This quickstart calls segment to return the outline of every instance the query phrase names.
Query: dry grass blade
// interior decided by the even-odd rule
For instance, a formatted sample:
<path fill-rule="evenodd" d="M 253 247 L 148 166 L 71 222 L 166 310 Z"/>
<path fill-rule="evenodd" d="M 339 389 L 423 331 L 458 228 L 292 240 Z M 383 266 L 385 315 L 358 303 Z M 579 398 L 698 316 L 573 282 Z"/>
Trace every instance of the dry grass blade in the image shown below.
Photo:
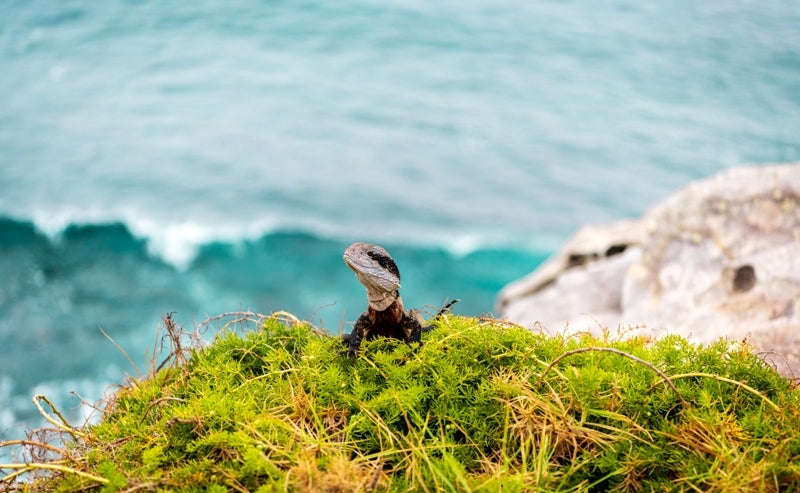
<path fill-rule="evenodd" d="M 108 334 L 104 331 L 102 327 L 98 325 L 98 328 L 101 332 L 124 356 L 140 378 L 142 377 L 142 375 L 138 368 L 133 361 L 129 356 L 125 350 Z"/>

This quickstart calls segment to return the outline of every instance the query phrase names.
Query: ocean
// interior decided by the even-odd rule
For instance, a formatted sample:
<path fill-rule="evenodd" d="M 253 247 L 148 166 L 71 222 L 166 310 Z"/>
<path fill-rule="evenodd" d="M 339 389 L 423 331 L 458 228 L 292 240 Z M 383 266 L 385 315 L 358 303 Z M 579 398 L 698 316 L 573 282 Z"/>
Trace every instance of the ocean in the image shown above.
<path fill-rule="evenodd" d="M 364 291 L 342 260 L 342 252 L 353 240 L 380 243 L 398 260 L 406 305 L 435 310 L 447 299 L 461 298 L 453 311 L 467 315 L 489 314 L 501 286 L 532 271 L 580 225 L 633 217 L 688 182 L 738 164 L 800 161 L 800 3 L 793 1 L 493 1 L 344 0 L 332 2 L 246 0 L 179 2 L 136 0 L 7 0 L 0 4 L 0 388 L 0 438 L 16 438 L 43 422 L 30 399 L 44 392 L 74 424 L 90 414 L 78 396 L 93 402 L 136 370 L 99 329 L 106 331 L 142 369 L 166 313 L 187 329 L 218 313 L 245 310 L 268 314 L 282 309 L 334 332 L 347 331 L 365 305 Z"/>

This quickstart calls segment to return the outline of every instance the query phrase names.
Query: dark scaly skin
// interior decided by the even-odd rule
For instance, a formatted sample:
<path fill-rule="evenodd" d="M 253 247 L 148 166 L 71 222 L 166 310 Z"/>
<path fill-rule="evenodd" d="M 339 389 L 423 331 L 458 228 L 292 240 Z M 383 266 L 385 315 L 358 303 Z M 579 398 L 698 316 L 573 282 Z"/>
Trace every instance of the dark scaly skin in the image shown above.
<path fill-rule="evenodd" d="M 368 309 L 360 315 L 351 333 L 343 336 L 343 340 L 348 344 L 348 349 L 342 353 L 352 357 L 358 354 L 362 340 L 369 340 L 376 337 L 386 337 L 401 340 L 407 343 L 420 342 L 422 332 L 433 329 L 433 325 L 424 325 L 423 319 L 416 310 L 405 310 L 399 291 L 400 274 L 394 261 L 384 249 L 375 245 L 354 242 L 345 253 L 345 261 L 356 274 L 359 280 L 367 289 L 369 304 Z M 434 319 L 447 312 L 457 299 L 443 307 Z"/>
<path fill-rule="evenodd" d="M 399 299 L 384 311 L 379 311 L 369 308 L 361 314 L 354 326 L 352 332 L 344 337 L 349 346 L 346 352 L 349 356 L 354 356 L 358 353 L 362 340 L 369 340 L 376 337 L 383 337 L 399 339 L 407 343 L 420 341 L 422 332 L 433 329 L 431 325 L 423 326 L 418 316 L 415 312 L 402 309 L 402 303 Z"/>

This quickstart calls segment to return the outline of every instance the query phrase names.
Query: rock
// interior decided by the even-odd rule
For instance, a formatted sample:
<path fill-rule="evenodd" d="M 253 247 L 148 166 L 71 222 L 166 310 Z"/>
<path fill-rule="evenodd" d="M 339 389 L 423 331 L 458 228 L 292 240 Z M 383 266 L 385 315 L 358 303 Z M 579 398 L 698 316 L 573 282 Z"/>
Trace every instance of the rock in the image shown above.
<path fill-rule="evenodd" d="M 793 164 L 735 168 L 691 184 L 649 210 L 639 221 L 626 220 L 607 226 L 587 226 L 578 231 L 557 254 L 530 275 L 505 287 L 499 295 L 496 308 L 499 315 L 523 326 L 539 325 L 552 332 L 601 332 L 607 328 L 629 335 L 677 333 L 695 342 L 709 343 L 721 337 L 747 341 L 766 354 L 764 358 L 788 376 L 800 371 L 800 163 Z"/>

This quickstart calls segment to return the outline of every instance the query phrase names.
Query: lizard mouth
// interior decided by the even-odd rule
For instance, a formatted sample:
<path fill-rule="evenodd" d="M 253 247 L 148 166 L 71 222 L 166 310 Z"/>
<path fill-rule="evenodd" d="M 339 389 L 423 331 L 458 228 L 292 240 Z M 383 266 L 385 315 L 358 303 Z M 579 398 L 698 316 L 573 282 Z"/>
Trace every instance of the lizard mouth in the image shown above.
<path fill-rule="evenodd" d="M 357 273 L 359 269 L 357 266 L 357 262 L 354 257 L 346 255 L 345 253 L 344 258 L 344 260 L 347 266 L 352 270 Z"/>
<path fill-rule="evenodd" d="M 358 260 L 364 256 L 359 255 L 359 252 L 365 251 L 368 247 L 373 246 L 359 242 L 353 244 L 344 252 L 343 259 L 349 268 L 357 272 L 365 269 L 369 267 Z"/>

